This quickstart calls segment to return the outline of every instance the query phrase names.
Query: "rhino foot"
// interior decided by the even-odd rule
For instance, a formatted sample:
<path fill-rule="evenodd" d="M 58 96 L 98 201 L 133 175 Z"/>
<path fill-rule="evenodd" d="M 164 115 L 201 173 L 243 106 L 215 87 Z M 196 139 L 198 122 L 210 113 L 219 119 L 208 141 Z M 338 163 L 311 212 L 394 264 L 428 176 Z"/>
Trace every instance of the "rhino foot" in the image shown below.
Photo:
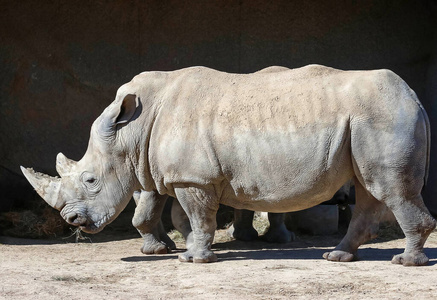
<path fill-rule="evenodd" d="M 165 233 L 164 235 L 160 235 L 161 243 L 165 245 L 169 250 L 175 250 L 177 249 L 175 242 Z M 172 251 L 168 252 L 170 253 Z"/>
<path fill-rule="evenodd" d="M 237 226 L 232 225 L 228 230 L 229 235 L 233 237 L 238 240 L 245 241 L 250 241 L 254 240 L 258 238 L 258 232 L 252 227 L 245 227 L 241 228 Z"/>
<path fill-rule="evenodd" d="M 205 263 L 215 262 L 217 261 L 217 257 L 211 250 L 195 251 L 189 250 L 179 255 L 179 261 L 184 262 Z"/>
<path fill-rule="evenodd" d="M 171 249 L 165 244 L 160 242 L 157 242 L 152 244 L 150 243 L 144 243 L 142 247 L 141 248 L 141 252 L 144 254 L 166 254 L 171 253 Z"/>
<path fill-rule="evenodd" d="M 427 265 L 429 261 L 428 257 L 422 252 L 417 252 L 419 253 L 405 253 L 399 254 L 394 256 L 391 262 L 394 264 L 401 264 L 404 266 L 420 266 Z"/>
<path fill-rule="evenodd" d="M 295 236 L 293 232 L 292 232 L 287 229 L 286 228 L 284 224 L 282 224 L 282 226 L 273 230 L 271 227 L 263 237 L 264 240 L 271 243 L 287 243 L 295 240 Z"/>
<path fill-rule="evenodd" d="M 357 260 L 357 257 L 353 254 L 345 251 L 339 250 L 335 250 L 331 252 L 325 252 L 322 257 L 329 261 L 348 262 L 352 261 Z"/>

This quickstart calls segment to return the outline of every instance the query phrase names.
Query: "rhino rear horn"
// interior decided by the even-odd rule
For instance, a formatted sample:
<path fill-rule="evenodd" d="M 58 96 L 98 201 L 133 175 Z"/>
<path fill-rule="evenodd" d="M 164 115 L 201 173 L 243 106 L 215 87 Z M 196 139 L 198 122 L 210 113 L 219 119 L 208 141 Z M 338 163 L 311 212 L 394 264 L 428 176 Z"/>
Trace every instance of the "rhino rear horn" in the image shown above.
<path fill-rule="evenodd" d="M 64 204 L 60 197 L 61 179 L 57 177 L 53 177 L 37 172 L 30 168 L 25 168 L 21 166 L 21 170 L 26 178 L 34 188 L 39 195 L 52 207 L 60 211 L 63 208 Z"/>
<path fill-rule="evenodd" d="M 70 173 L 72 168 L 77 162 L 67 158 L 66 156 L 61 153 L 60 152 L 57 156 L 56 161 L 56 169 L 59 175 L 62 177 Z"/>

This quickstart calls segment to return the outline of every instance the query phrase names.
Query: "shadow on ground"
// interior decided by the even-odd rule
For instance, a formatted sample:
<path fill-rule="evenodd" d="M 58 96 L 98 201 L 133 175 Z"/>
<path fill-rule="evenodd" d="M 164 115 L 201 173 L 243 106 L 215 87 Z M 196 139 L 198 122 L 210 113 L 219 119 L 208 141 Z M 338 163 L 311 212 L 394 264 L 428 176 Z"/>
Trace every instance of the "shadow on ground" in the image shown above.
<path fill-rule="evenodd" d="M 312 249 L 314 248 L 296 248 L 294 249 L 262 249 L 250 250 L 230 249 L 230 251 L 225 253 L 218 253 L 217 255 L 220 262 L 228 261 L 273 260 L 323 260 L 322 256 L 324 252 L 329 251 L 332 249 L 324 248 Z M 404 249 L 397 248 L 389 249 L 364 248 L 358 250 L 359 260 L 366 261 L 390 261 L 394 255 L 402 253 Z M 127 262 L 142 262 L 166 260 L 173 259 L 177 260 L 177 254 L 183 250 L 178 250 L 170 254 L 164 255 L 153 255 L 135 256 L 123 258 L 120 260 Z M 437 264 L 437 248 L 426 248 L 424 251 L 428 257 L 432 258 L 427 266 L 432 266 Z"/>

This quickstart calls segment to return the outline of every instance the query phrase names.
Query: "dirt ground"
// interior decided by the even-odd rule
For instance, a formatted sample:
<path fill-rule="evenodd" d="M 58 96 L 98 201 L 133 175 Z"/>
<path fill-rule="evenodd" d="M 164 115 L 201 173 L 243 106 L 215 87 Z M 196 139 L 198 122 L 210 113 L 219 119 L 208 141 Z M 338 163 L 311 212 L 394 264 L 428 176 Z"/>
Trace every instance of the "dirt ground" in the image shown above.
<path fill-rule="evenodd" d="M 323 237 L 311 236 L 298 236 L 297 240 L 288 244 L 269 244 L 261 241 L 251 242 L 230 241 L 224 230 L 218 231 L 214 247 L 220 262 L 209 264 L 180 263 L 177 259 L 179 250 L 167 255 L 144 255 L 139 251 L 142 241 L 132 231 L 122 239 L 114 240 L 114 232 L 108 231 L 105 235 L 105 231 L 92 237 L 93 241 L 85 240 L 76 244 L 73 239 L 37 240 L 0 237 L 0 299 L 413 299 L 437 299 L 437 232 L 433 232 L 427 242 L 425 252 L 431 259 L 428 267 L 406 267 L 391 264 L 390 260 L 393 255 L 403 251 L 405 240 L 381 238 L 362 246 L 359 251 L 360 261 L 345 263 L 328 262 L 321 258 L 323 253 L 337 244 L 342 236 L 336 235 Z M 184 243 L 177 242 L 178 248 L 183 249 Z"/>

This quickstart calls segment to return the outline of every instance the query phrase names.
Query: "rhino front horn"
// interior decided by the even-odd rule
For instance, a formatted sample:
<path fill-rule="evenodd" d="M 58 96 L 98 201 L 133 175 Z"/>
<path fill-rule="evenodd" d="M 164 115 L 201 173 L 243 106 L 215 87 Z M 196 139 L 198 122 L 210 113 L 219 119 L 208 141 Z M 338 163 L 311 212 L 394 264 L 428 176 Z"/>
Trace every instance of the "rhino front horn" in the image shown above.
<path fill-rule="evenodd" d="M 36 172 L 31 168 L 25 168 L 20 166 L 21 170 L 26 178 L 30 183 L 39 195 L 52 207 L 60 211 L 64 205 L 61 199 L 60 195 L 61 179 L 57 177 L 52 177 L 42 173 Z"/>

